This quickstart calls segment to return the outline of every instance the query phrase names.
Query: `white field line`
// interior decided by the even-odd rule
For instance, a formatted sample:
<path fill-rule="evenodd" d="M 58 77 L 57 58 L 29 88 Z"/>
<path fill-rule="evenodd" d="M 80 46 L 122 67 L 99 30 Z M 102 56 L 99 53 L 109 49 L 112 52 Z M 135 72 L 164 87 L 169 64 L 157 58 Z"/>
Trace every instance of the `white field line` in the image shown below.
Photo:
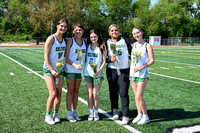
<path fill-rule="evenodd" d="M 169 63 L 182 64 L 187 65 L 200 67 L 200 65 L 190 64 L 186 63 L 174 62 L 161 60 L 156 60 L 156 61 Z"/>
<path fill-rule="evenodd" d="M 10 73 L 10 75 L 16 75 L 14 73 Z"/>
<path fill-rule="evenodd" d="M 161 54 L 163 52 L 167 54 L 168 53 L 176 54 L 185 55 L 191 55 L 191 52 L 193 56 L 194 55 L 195 55 L 199 56 L 200 54 L 199 55 L 200 51 L 197 51 L 193 52 L 191 50 L 189 54 L 188 52 L 190 51 L 184 52 L 186 51 L 171 51 L 173 52 L 167 51 L 162 51 L 161 50 Z M 156 51 L 156 53 L 160 53 L 160 52 Z"/>
<path fill-rule="evenodd" d="M 170 76 L 160 74 L 156 73 L 148 72 L 151 74 L 164 77 L 168 78 L 175 79 L 179 80 L 193 83 L 200 84 L 200 82 L 189 80 L 178 78 Z"/>
<path fill-rule="evenodd" d="M 149 70 L 153 70 L 153 68 L 149 68 Z"/>
<path fill-rule="evenodd" d="M 200 131 L 200 125 L 196 125 L 196 126 L 189 127 L 185 127 L 177 128 L 173 129 L 172 133 L 196 133 L 194 132 L 199 133 L 198 131 Z"/>
<path fill-rule="evenodd" d="M 159 55 L 163 56 L 167 56 L 178 57 L 183 58 L 196 59 L 200 59 L 200 58 L 192 57 L 179 56 L 171 55 L 160 54 L 156 54 L 154 55 L 158 55 L 161 56 Z"/>
<path fill-rule="evenodd" d="M 29 68 L 25 66 L 17 61 L 6 55 L 0 52 L 0 54 L 8 58 L 21 66 L 35 74 L 40 77 L 44 79 L 42 75 L 41 75 Z"/>
<path fill-rule="evenodd" d="M 27 49 L 27 50 L 32 51 L 41 52 L 39 53 L 44 53 L 44 49 L 43 51 L 32 49 Z"/>
<path fill-rule="evenodd" d="M 119 124 L 122 122 L 119 120 L 113 120 L 111 115 L 109 114 L 105 111 L 99 108 L 98 111 L 100 113 L 104 115 L 111 120 L 124 127 L 133 133 L 141 133 L 141 132 L 134 128 L 128 125 L 123 125 Z M 78 100 L 87 105 L 88 105 L 87 101 L 80 97 L 79 96 Z M 64 88 L 62 88 L 63 91 L 67 93 L 67 90 Z"/>
<path fill-rule="evenodd" d="M 180 68 L 181 69 L 185 67 L 183 67 L 175 66 L 175 68 Z"/>
<path fill-rule="evenodd" d="M 163 67 L 159 67 L 162 69 L 168 69 L 170 68 Z"/>
<path fill-rule="evenodd" d="M 199 67 L 192 66 L 188 66 L 191 68 L 197 68 Z"/>
<path fill-rule="evenodd" d="M 34 72 L 41 73 L 42 73 L 42 71 L 36 71 Z M 29 73 L 33 73 L 30 71 L 26 72 Z"/>
<path fill-rule="evenodd" d="M 8 56 L 0 52 L 0 54 L 8 58 L 21 66 L 26 69 L 32 72 L 43 79 L 44 79 L 44 77 L 31 69 L 22 64 Z M 133 133 L 141 133 L 141 132 L 134 128 L 128 125 L 121 125 L 122 126 L 126 128 L 128 130 Z M 99 108 L 99 112 L 106 116 L 107 117 L 112 120 L 112 116 L 103 110 Z M 80 97 L 77 99 L 83 103 L 87 105 L 87 101 L 86 101 Z M 121 120 L 120 122 L 120 120 L 117 120 L 113 121 L 120 125 Z M 65 92 L 66 92 L 68 91 L 64 88 L 61 89 Z"/>
<path fill-rule="evenodd" d="M 25 50 L 34 51 L 42 53 L 44 53 L 44 49 L 42 52 L 40 49 L 36 48 L 30 48 L 32 49 L 28 48 L 24 48 L 14 47 L 11 48 L 7 47 L 3 47 L 5 48 L 1 48 L 0 51 L 3 50 L 10 49 L 14 50 L 13 49 L 17 50 L 21 50 L 21 49 Z"/>

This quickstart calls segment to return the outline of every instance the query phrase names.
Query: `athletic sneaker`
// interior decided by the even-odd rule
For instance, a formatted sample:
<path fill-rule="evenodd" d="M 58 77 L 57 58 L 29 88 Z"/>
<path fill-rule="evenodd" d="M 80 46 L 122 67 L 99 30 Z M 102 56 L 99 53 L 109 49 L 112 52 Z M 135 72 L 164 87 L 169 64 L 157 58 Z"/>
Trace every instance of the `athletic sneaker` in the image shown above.
<path fill-rule="evenodd" d="M 142 117 L 140 121 L 139 120 L 138 125 L 142 125 L 146 124 L 150 122 L 149 118 L 143 117 Z"/>
<path fill-rule="evenodd" d="M 46 115 L 45 118 L 45 122 L 46 122 L 51 125 L 54 125 L 55 123 L 52 118 L 51 115 Z"/>
<path fill-rule="evenodd" d="M 134 118 L 132 122 L 133 124 L 138 123 L 141 119 L 142 118 L 139 114 L 138 116 Z"/>
<path fill-rule="evenodd" d="M 120 119 L 119 118 L 119 114 L 118 109 L 113 109 L 113 118 L 111 119 L 116 120 Z"/>
<path fill-rule="evenodd" d="M 78 116 L 77 111 L 73 111 L 73 115 L 76 120 L 79 121 L 82 119 Z"/>
<path fill-rule="evenodd" d="M 70 122 L 76 122 L 76 120 L 73 116 L 72 113 L 67 113 L 66 115 L 66 119 Z"/>
<path fill-rule="evenodd" d="M 127 125 L 129 121 L 129 117 L 124 117 L 124 115 L 120 124 L 123 125 Z"/>
<path fill-rule="evenodd" d="M 92 121 L 94 118 L 94 114 L 93 113 L 89 113 L 88 120 L 88 121 Z"/>
<path fill-rule="evenodd" d="M 56 123 L 61 121 L 60 120 L 60 119 L 58 114 L 56 113 L 54 113 L 53 116 L 53 118 Z"/>
<path fill-rule="evenodd" d="M 99 119 L 98 113 L 94 113 L 94 121 L 98 121 Z"/>

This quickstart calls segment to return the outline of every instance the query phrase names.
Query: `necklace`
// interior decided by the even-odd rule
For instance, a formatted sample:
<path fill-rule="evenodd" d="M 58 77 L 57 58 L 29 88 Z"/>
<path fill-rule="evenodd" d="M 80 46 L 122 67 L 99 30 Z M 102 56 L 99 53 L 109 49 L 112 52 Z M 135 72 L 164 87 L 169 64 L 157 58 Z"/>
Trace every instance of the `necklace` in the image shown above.
<path fill-rule="evenodd" d="M 93 50 L 97 49 L 98 45 L 99 44 L 92 44 L 91 47 L 92 51 Z"/>

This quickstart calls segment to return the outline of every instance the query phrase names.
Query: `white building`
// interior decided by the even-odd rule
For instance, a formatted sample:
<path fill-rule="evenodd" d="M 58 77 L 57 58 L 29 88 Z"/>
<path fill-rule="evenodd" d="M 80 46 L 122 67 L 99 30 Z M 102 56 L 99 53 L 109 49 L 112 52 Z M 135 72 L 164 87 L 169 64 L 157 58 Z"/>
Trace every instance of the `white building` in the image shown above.
<path fill-rule="evenodd" d="M 161 44 L 161 36 L 149 36 L 149 43 L 153 46 L 160 46 Z"/>

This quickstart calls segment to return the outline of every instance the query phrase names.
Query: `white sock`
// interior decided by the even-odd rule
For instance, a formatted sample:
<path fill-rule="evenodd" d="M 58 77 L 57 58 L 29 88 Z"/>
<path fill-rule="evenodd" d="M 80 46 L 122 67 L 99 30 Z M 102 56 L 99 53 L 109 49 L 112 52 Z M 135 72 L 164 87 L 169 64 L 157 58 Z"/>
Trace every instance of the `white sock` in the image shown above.
<path fill-rule="evenodd" d="M 136 116 L 142 117 L 143 115 L 144 114 L 140 113 Z"/>
<path fill-rule="evenodd" d="M 92 113 L 93 113 L 93 109 L 89 109 L 89 112 Z"/>
<path fill-rule="evenodd" d="M 142 116 L 145 118 L 149 118 L 148 115 L 148 114 Z"/>
<path fill-rule="evenodd" d="M 98 113 L 98 110 L 94 110 L 94 113 Z"/>

